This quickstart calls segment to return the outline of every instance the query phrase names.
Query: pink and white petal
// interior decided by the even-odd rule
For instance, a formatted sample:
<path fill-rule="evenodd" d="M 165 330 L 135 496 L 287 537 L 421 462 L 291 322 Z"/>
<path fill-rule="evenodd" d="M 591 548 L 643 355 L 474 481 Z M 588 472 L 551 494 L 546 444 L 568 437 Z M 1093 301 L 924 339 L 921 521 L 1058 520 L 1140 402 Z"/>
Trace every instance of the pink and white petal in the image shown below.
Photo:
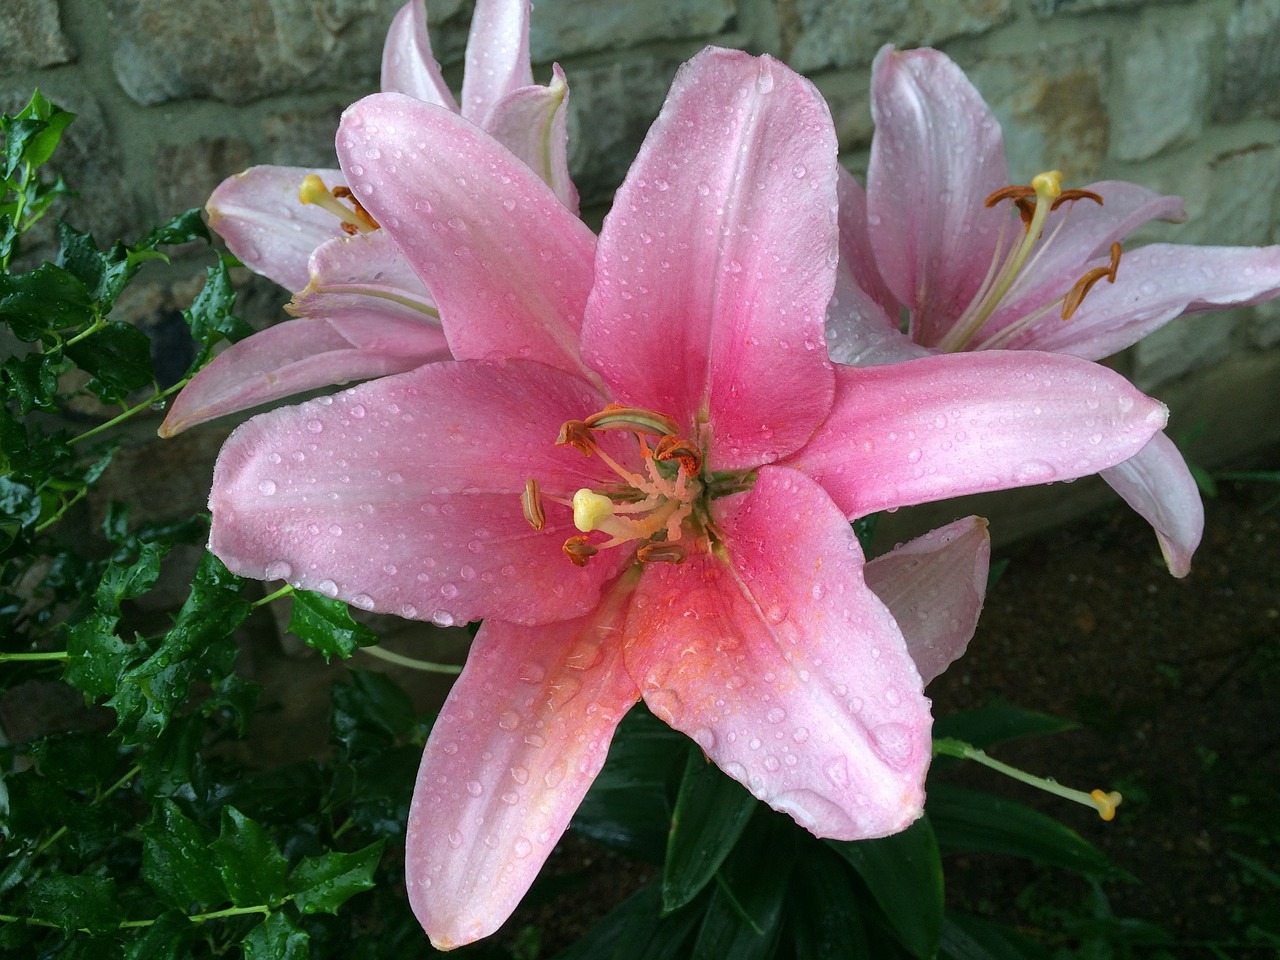
<path fill-rule="evenodd" d="M 566 208 L 576 215 L 578 211 L 578 192 L 570 177 L 567 156 L 568 88 L 563 71 L 557 63 L 553 68 L 553 79 L 547 87 L 534 85 L 517 89 L 500 100 L 495 106 L 487 129 L 495 138 L 529 166 L 554 191 Z"/>
<path fill-rule="evenodd" d="M 1202 537 L 1204 522 L 1203 506 L 1198 487 L 1183 457 L 1165 433 L 1160 432 L 1134 457 L 1116 466 L 1103 471 L 1101 475 L 1124 500 L 1153 526 L 1164 558 L 1171 574 L 1180 578 L 1189 574 L 1192 557 Z"/>
<path fill-rule="evenodd" d="M 548 497 L 571 498 L 574 490 L 616 479 L 599 461 L 554 443 L 562 422 L 602 406 L 601 397 L 587 383 L 537 363 L 443 362 L 253 418 L 227 440 L 216 464 L 210 502 L 213 514 L 210 547 L 234 572 L 260 579 L 282 579 L 371 610 L 448 624 L 491 617 L 522 623 L 543 623 L 586 614 L 626 557 L 608 550 L 583 568 L 574 567 L 561 551 L 565 538 L 578 535 L 569 507 L 547 502 L 545 529 L 533 531 L 519 502 L 528 478 L 537 479 Z M 615 457 L 629 459 L 625 443 L 606 438 Z"/>
<path fill-rule="evenodd" d="M 343 235 L 339 218 L 317 206 L 302 203 L 298 195 L 304 179 L 309 174 L 319 175 L 328 188 L 346 184 L 340 171 L 263 165 L 252 167 L 223 181 L 213 192 L 206 204 L 210 228 L 221 236 L 231 251 L 249 268 L 292 291 L 301 290 L 308 282 L 307 264 L 312 251 L 326 240 Z"/>
<path fill-rule="evenodd" d="M 831 399 L 832 377 L 823 346 L 825 310 L 831 298 L 837 257 L 834 130 L 824 101 L 809 82 L 772 58 L 709 48 L 681 67 L 662 111 L 617 195 L 601 234 L 596 277 L 583 330 L 583 355 L 623 402 L 661 411 L 688 425 L 709 420 L 708 462 L 713 470 L 756 466 L 797 448 L 825 413 Z"/>
<path fill-rule="evenodd" d="M 809 444 L 785 462 L 819 481 L 850 519 L 881 510 L 973 493 L 1070 479 L 1099 472 L 1136 454 L 1167 421 L 1167 409 L 1109 369 L 1068 357 L 1022 351 L 992 351 L 927 357 L 889 366 L 837 368 L 837 395 L 830 418 L 818 428 Z"/>
<path fill-rule="evenodd" d="M 514 90 L 532 85 L 533 81 L 529 51 L 529 0 L 476 0 L 466 52 L 466 60 L 462 91 L 462 116 L 484 129 L 490 129 L 493 112 L 500 101 Z"/>
<path fill-rule="evenodd" d="M 985 599 L 990 559 L 990 539 L 985 518 L 968 517 L 927 533 L 867 563 L 864 573 L 867 585 L 890 610 L 904 635 L 908 650 L 926 686 L 963 654 L 974 634 Z"/>
<path fill-rule="evenodd" d="M 1103 181 L 1085 187 L 1103 197 L 1105 203 L 1101 206 L 1087 199 L 1065 204 L 1049 216 L 1041 244 L 1000 306 L 982 330 L 985 338 L 1045 304 L 1063 297 L 1097 259 L 1109 262 L 1110 244 L 1121 240 L 1135 229 L 1155 219 L 1178 221 L 1186 218 L 1181 197 L 1158 194 L 1136 184 L 1120 181 Z M 1061 315 L 1055 311 L 1043 323 L 1050 326 Z"/>
<path fill-rule="evenodd" d="M 622 604 L 610 601 L 584 618 L 535 628 L 487 619 L 474 640 L 467 662 L 431 732 L 417 778 L 407 831 L 406 883 L 413 910 L 437 949 L 448 950 L 491 934 L 511 914 L 538 873 L 603 764 L 616 724 L 640 696 L 623 667 L 618 635 L 623 620 Z"/>
<path fill-rule="evenodd" d="M 1010 342 L 1009 347 L 1064 353 L 1088 359 L 1105 358 L 1131 345 L 1178 316 L 1260 303 L 1280 295 L 1280 246 L 1258 247 L 1208 247 L 1168 244 L 1152 244 L 1124 254 L 1114 284 L 1100 282 L 1088 293 L 1078 311 L 1067 322 L 1043 322 Z M 1085 269 L 1102 264 L 1101 260 L 1085 264 Z"/>
<path fill-rule="evenodd" d="M 281 322 L 227 348 L 197 373 L 176 397 L 158 434 L 168 438 L 200 423 L 317 388 L 406 372 L 427 363 L 451 358 L 439 328 L 420 321 L 351 309 L 333 320 L 305 318 Z"/>
<path fill-rule="evenodd" d="M 382 229 L 329 240 L 317 247 L 309 261 L 309 284 L 292 298 L 285 310 L 296 316 L 334 319 L 352 312 L 377 312 L 439 327 L 438 312 L 430 293 L 388 233 Z"/>
<path fill-rule="evenodd" d="M 425 0 L 409 0 L 394 16 L 385 41 L 381 69 L 381 91 L 399 93 L 458 112 L 459 108 L 441 73 L 439 66 L 432 52 L 428 30 L 428 17 Z"/>
<path fill-rule="evenodd" d="M 929 763 L 931 720 L 921 681 L 891 614 L 862 580 L 863 555 L 844 517 L 816 483 L 792 470 L 764 466 L 751 492 L 716 501 L 714 515 L 724 546 L 715 553 L 699 553 L 678 567 L 656 564 L 646 567 L 627 624 L 626 664 L 653 713 L 692 737 L 722 770 L 817 836 L 848 840 L 884 836 L 904 829 L 922 813 L 924 776 Z"/>
<path fill-rule="evenodd" d="M 578 348 L 579 331 L 592 278 L 595 238 L 532 170 L 482 130 L 448 111 L 398 95 L 382 94 L 365 98 L 346 110 L 337 141 L 339 156 L 362 203 L 392 237 L 436 300 L 452 352 L 460 359 L 522 358 L 541 362 L 593 379 L 581 364 Z"/>
<path fill-rule="evenodd" d="M 1001 128 L 985 102 L 954 61 L 934 49 L 900 51 L 885 45 L 873 63 L 872 112 L 876 127 L 868 169 L 867 204 L 872 244 L 884 281 L 902 303 L 912 309 L 912 340 L 927 346 L 935 346 L 974 296 L 993 259 L 1002 220 L 983 205 L 987 196 L 1009 183 Z"/>

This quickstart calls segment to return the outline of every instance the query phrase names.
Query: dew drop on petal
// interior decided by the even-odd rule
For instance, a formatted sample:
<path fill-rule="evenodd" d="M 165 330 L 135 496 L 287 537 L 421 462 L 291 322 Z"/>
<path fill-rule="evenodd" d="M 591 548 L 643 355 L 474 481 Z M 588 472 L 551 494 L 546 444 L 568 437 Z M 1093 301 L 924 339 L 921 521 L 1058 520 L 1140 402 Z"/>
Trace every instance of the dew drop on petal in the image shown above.
<path fill-rule="evenodd" d="M 466 788 L 469 794 L 474 797 L 479 797 L 483 792 L 483 787 L 480 782 L 474 780 L 466 782 Z"/>
<path fill-rule="evenodd" d="M 539 683 L 544 679 L 546 670 L 536 663 L 528 662 L 519 667 L 518 672 L 518 676 L 521 681 L 528 683 Z"/>
<path fill-rule="evenodd" d="M 501 714 L 498 723 L 499 727 L 506 731 L 514 731 L 520 726 L 520 716 L 514 711 L 506 711 Z"/>
<path fill-rule="evenodd" d="M 530 841 L 523 837 L 519 837 L 514 841 L 513 848 L 513 852 L 517 858 L 523 859 L 529 856 L 532 851 L 532 845 Z"/>
<path fill-rule="evenodd" d="M 332 599 L 337 597 L 338 591 L 338 585 L 332 580 L 327 579 L 320 582 L 317 586 L 318 591 L 324 595 Z"/>
<path fill-rule="evenodd" d="M 292 574 L 292 567 L 288 562 L 281 560 L 270 562 L 266 567 L 264 573 L 265 579 L 270 580 L 287 580 Z"/>
<path fill-rule="evenodd" d="M 278 488 L 276 481 L 269 479 L 263 479 L 258 485 L 258 489 L 261 494 L 265 496 L 270 496 L 275 494 Z"/>

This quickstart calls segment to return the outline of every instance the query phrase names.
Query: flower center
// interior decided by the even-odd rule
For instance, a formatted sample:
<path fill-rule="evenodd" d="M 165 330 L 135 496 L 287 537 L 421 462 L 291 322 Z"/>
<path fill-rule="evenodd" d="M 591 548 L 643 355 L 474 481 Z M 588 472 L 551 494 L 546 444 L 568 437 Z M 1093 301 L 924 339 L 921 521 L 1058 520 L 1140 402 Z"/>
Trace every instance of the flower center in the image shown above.
<path fill-rule="evenodd" d="M 1049 214 L 1065 203 L 1087 199 L 1103 205 L 1103 198 L 1095 192 L 1081 189 L 1062 189 L 1062 172 L 1055 170 L 1037 175 L 1029 185 L 1013 185 L 996 190 L 984 202 L 989 208 L 1008 200 L 1008 210 L 1016 211 L 1023 227 L 1022 236 L 1005 245 L 1011 217 L 1007 217 L 1001 226 L 991 267 L 975 295 L 960 317 L 936 346 L 945 353 L 963 350 L 973 341 L 1003 301 L 1016 294 L 1018 282 L 1052 243 L 1066 222 L 1065 216 L 1046 238 L 1044 230 Z M 1081 277 L 1064 296 L 1041 306 L 997 331 L 974 347 L 981 350 L 1000 347 L 1059 306 L 1065 321 L 1077 310 L 1090 289 L 1103 278 L 1114 283 L 1121 253 L 1120 243 L 1112 243 L 1109 266 L 1091 269 Z"/>
<path fill-rule="evenodd" d="M 303 180 L 299 192 L 299 200 L 303 205 L 313 204 L 337 216 L 345 233 L 353 235 L 359 232 L 370 232 L 379 228 L 379 224 L 362 206 L 347 186 L 336 186 L 331 189 L 326 187 L 320 177 L 315 174 L 308 174 Z M 343 199 L 350 202 L 350 208 L 342 203 Z"/>
<path fill-rule="evenodd" d="M 693 540 L 708 527 L 705 503 L 709 498 L 749 488 L 754 475 L 704 475 L 702 454 L 697 445 L 681 437 L 676 421 L 662 413 L 613 404 L 584 420 L 566 421 L 555 443 L 574 447 L 587 456 L 598 456 L 617 477 L 617 482 L 576 491 L 571 500 L 547 496 L 573 509 L 574 524 L 582 534 L 565 540 L 563 550 L 574 565 L 583 566 L 601 550 L 629 544 L 636 546 L 636 561 L 680 563 L 686 559 Z M 613 429 L 635 434 L 643 461 L 643 473 L 625 469 L 597 443 L 594 433 Z M 537 480 L 529 479 L 521 499 L 525 517 L 536 531 L 546 524 Z M 591 534 L 603 535 L 593 540 Z"/>

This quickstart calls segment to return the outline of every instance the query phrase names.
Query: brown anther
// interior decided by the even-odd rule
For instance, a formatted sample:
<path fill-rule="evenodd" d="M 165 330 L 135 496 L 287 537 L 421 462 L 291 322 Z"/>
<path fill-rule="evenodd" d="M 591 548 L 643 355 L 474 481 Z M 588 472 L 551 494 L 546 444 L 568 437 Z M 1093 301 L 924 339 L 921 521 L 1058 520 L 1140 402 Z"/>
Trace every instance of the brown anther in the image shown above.
<path fill-rule="evenodd" d="M 1035 203 L 1024 197 L 1019 197 L 1013 200 L 1025 228 L 1029 230 L 1033 221 L 1035 209 Z"/>
<path fill-rule="evenodd" d="M 588 417 L 583 421 L 588 428 L 598 430 L 625 430 L 637 433 L 662 437 L 678 433 L 679 427 L 674 419 L 666 415 L 650 410 L 610 403 L 601 411 Z"/>
<path fill-rule="evenodd" d="M 586 456 L 590 456 L 595 448 L 590 429 L 583 421 L 571 420 L 563 424 L 556 442 L 556 446 L 570 445 Z"/>
<path fill-rule="evenodd" d="M 1064 202 L 1086 199 L 1093 200 L 1100 206 L 1104 204 L 1103 197 L 1095 192 L 1083 189 L 1068 189 L 1062 191 L 1059 195 L 1053 202 L 1050 209 L 1055 210 Z"/>
<path fill-rule="evenodd" d="M 688 477 L 696 477 L 700 473 L 702 465 L 702 459 L 700 451 L 696 445 L 690 441 L 674 436 L 663 436 L 654 449 L 654 458 L 659 461 L 677 460 Z"/>
<path fill-rule="evenodd" d="M 1077 281 L 1064 298 L 1061 315 L 1063 320 L 1069 319 L 1079 307 L 1092 287 L 1105 278 L 1110 284 L 1115 282 L 1122 249 L 1120 243 L 1114 241 L 1110 248 L 1110 266 L 1093 268 Z"/>
<path fill-rule="evenodd" d="M 542 504 L 539 486 L 535 479 L 530 478 L 526 482 L 525 489 L 520 498 L 524 516 L 534 530 L 539 531 L 545 527 L 545 515 Z"/>
<path fill-rule="evenodd" d="M 354 236 L 361 231 L 353 224 L 346 222 L 341 222 L 340 227 L 346 235 Z"/>
<path fill-rule="evenodd" d="M 675 564 L 682 564 L 687 557 L 687 551 L 683 545 L 675 542 L 659 541 L 649 541 L 642 545 L 636 552 L 636 559 L 641 563 L 665 562 Z"/>
<path fill-rule="evenodd" d="M 993 207 L 1000 202 L 1007 199 L 1026 199 L 1036 197 L 1036 190 L 1028 185 L 1011 185 L 996 190 L 985 199 L 985 206 L 989 208 Z"/>
<path fill-rule="evenodd" d="M 348 186 L 340 185 L 332 188 L 331 193 L 337 199 L 345 199 L 350 201 L 356 216 L 370 230 L 378 230 L 380 226 L 361 204 Z"/>
<path fill-rule="evenodd" d="M 563 551 L 574 565 L 580 567 L 585 567 L 590 559 L 599 552 L 597 548 L 588 543 L 586 535 L 579 535 L 567 539 L 563 545 Z"/>

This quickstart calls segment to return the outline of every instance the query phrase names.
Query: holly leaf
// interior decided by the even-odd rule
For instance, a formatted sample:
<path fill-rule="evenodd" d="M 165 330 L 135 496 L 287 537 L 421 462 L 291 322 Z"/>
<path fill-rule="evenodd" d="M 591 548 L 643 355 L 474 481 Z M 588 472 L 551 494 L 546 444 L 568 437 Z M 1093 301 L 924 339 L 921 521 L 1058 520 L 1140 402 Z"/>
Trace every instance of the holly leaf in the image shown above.
<path fill-rule="evenodd" d="M 295 591 L 287 630 L 324 655 L 326 659 L 335 654 L 345 659 L 351 657 L 358 647 L 376 645 L 379 639 L 371 629 L 354 621 L 346 604 L 311 591 Z"/>
<path fill-rule="evenodd" d="M 67 635 L 68 662 L 62 679 L 91 698 L 105 697 L 118 689 L 122 675 L 145 651 L 137 645 L 125 643 L 114 633 L 119 617 L 98 610 L 70 628 Z"/>
<path fill-rule="evenodd" d="M 65 347 L 65 354 L 92 377 L 85 387 L 105 403 L 119 403 L 132 391 L 153 384 L 150 339 L 139 329 L 130 324 L 117 321 L 109 321 L 93 334 L 85 339 Z"/>
<path fill-rule="evenodd" d="M 380 840 L 354 853 L 331 852 L 321 856 L 304 858 L 289 876 L 288 889 L 295 894 L 294 903 L 303 914 L 322 912 L 335 913 L 353 895 L 374 887 L 373 874 L 380 862 L 385 840 Z"/>
<path fill-rule="evenodd" d="M 31 272 L 20 274 L 0 273 L 0 322 L 4 322 L 21 341 L 35 342 L 55 330 L 78 327 L 91 321 L 94 315 L 94 302 L 90 291 L 78 277 L 62 267 L 46 262 Z"/>
<path fill-rule="evenodd" d="M 53 874 L 33 881 L 29 892 L 29 905 L 34 918 L 55 925 L 68 933 L 79 930 L 86 930 L 93 934 L 101 934 L 116 930 L 123 918 L 120 911 L 115 879 L 78 875 Z"/>
<path fill-rule="evenodd" d="M 218 870 L 207 854 L 213 840 L 210 832 L 184 815 L 173 801 L 166 798 L 159 801 L 151 818 L 140 827 L 143 839 L 143 879 L 166 905 L 185 912 L 195 904 L 206 907 L 228 900 L 228 893 Z"/>
<path fill-rule="evenodd" d="M 310 955 L 308 934 L 297 926 L 295 922 L 283 912 L 275 912 L 252 929 L 242 942 L 245 960 L 308 960 Z"/>
<path fill-rule="evenodd" d="M 224 884 L 233 904 L 239 907 L 273 905 L 282 902 L 287 896 L 286 878 L 287 862 L 277 846 L 263 827 L 232 806 L 223 806 L 220 836 L 206 847 L 213 856 L 213 864 Z"/>

